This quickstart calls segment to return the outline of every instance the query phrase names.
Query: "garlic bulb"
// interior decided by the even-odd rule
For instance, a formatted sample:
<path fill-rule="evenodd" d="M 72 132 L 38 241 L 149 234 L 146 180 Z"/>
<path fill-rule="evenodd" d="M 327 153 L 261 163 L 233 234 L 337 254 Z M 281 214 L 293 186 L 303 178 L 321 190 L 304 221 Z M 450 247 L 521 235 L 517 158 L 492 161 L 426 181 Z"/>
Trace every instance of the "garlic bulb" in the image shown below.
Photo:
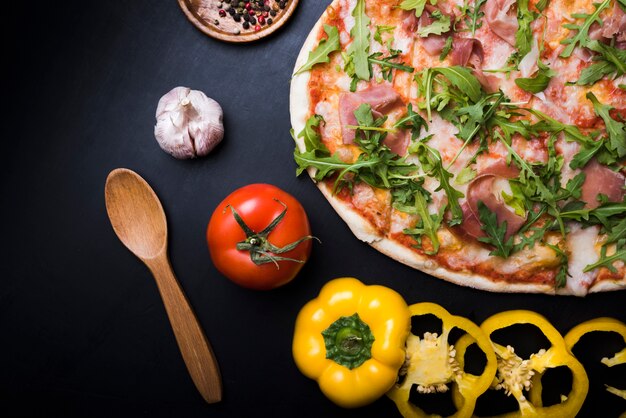
<path fill-rule="evenodd" d="M 224 131 L 222 120 L 223 114 L 221 106 L 214 100 L 206 96 L 203 92 L 185 87 L 176 87 L 163 96 L 159 101 L 156 113 L 157 122 L 154 130 L 155 136 L 161 148 L 176 158 L 181 159 L 193 158 L 206 155 L 223 139 Z"/>

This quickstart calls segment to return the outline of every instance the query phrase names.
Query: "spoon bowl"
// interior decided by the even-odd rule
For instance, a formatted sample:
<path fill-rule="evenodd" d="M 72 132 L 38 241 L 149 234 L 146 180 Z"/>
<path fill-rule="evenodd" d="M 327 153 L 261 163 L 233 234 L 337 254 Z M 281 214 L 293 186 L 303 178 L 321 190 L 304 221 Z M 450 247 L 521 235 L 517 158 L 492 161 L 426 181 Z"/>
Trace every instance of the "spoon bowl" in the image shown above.
<path fill-rule="evenodd" d="M 167 225 L 164 210 L 158 198 L 153 190 L 145 180 L 129 169 L 118 169 L 111 172 L 107 179 L 105 188 L 107 209 L 114 231 L 125 246 L 141 259 L 155 257 L 167 250 Z"/>
<path fill-rule="evenodd" d="M 222 397 L 222 383 L 218 365 L 212 349 L 183 291 L 174 274 L 167 252 L 167 222 L 163 208 L 156 194 L 146 181 L 133 171 L 126 169 L 116 169 L 111 172 L 107 178 L 105 186 L 105 200 L 107 212 L 115 233 L 126 247 L 147 265 L 155 279 L 185 364 L 196 387 L 207 403 L 219 402 Z"/>

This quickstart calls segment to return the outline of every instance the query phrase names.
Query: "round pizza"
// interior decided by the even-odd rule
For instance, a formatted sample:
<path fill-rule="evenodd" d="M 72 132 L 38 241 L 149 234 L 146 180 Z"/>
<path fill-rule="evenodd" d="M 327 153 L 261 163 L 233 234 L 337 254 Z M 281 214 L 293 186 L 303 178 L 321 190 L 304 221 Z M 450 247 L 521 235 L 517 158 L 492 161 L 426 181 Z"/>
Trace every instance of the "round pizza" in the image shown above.
<path fill-rule="evenodd" d="M 289 99 L 298 175 L 306 170 L 329 202 L 357 237 L 390 257 L 429 274 L 458 284 L 491 291 L 582 295 L 626 288 L 626 202 L 625 197 L 626 119 L 626 0 L 604 0 L 597 3 L 583 0 L 334 0 L 312 29 L 296 61 Z"/>

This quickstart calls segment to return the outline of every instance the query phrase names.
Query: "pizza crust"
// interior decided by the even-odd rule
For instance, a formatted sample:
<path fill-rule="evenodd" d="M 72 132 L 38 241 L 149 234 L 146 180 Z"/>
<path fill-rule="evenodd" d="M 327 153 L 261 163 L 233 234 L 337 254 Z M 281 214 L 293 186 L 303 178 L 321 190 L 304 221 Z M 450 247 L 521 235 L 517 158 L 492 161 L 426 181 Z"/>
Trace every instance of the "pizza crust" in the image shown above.
<path fill-rule="evenodd" d="M 334 209 L 358 239 L 367 243 L 382 253 L 397 261 L 438 278 L 463 286 L 494 292 L 509 293 L 519 293 L 570 294 L 562 289 L 558 293 L 552 285 L 533 283 L 513 283 L 501 280 L 497 280 L 467 271 L 456 271 L 450 270 L 441 265 L 435 260 L 410 249 L 396 241 L 383 236 L 370 222 L 356 211 L 348 204 L 336 196 L 326 182 L 315 182 L 318 188 Z M 292 127 L 296 135 L 303 129 L 310 114 L 310 102 L 308 92 L 308 86 L 310 79 L 310 72 L 305 72 L 292 77 L 290 95 L 290 114 Z M 305 41 L 297 58 L 294 68 L 294 73 L 307 62 L 308 55 L 317 45 L 320 32 L 329 10 L 339 0 L 335 0 L 326 10 L 314 26 Z M 620 290 L 626 288 L 626 282 L 622 280 L 605 280 L 592 284 L 589 293 Z M 295 138 L 296 143 L 301 152 L 306 151 L 302 138 Z M 315 169 L 309 167 L 308 174 L 314 180 Z"/>

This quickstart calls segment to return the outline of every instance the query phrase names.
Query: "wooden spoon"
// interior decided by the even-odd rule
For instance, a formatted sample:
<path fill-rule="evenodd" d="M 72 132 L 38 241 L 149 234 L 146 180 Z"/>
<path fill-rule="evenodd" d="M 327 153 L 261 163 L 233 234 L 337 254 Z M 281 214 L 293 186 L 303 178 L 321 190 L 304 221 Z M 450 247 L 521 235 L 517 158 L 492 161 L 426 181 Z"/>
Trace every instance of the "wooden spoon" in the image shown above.
<path fill-rule="evenodd" d="M 115 169 L 107 177 L 105 188 L 105 197 L 107 212 L 114 230 L 118 237 L 127 248 L 146 264 L 154 276 L 183 358 L 193 381 L 198 390 L 207 403 L 219 402 L 222 397 L 222 384 L 218 365 L 211 347 L 172 269 L 167 252 L 167 222 L 162 206 L 156 194 L 146 181 L 136 173 L 127 169 Z"/>

